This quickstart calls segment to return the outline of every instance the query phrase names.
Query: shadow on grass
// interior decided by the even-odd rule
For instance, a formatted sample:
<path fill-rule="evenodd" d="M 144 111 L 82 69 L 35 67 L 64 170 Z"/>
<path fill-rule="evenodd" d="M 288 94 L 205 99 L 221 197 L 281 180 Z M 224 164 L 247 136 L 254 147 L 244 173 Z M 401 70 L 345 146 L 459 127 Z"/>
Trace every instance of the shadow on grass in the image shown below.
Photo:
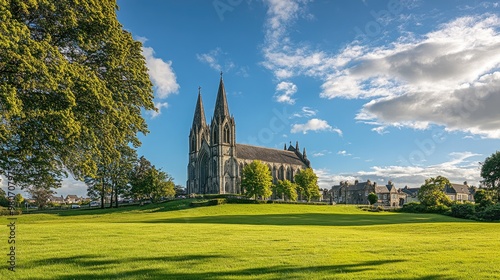
<path fill-rule="evenodd" d="M 122 213 L 134 211 L 153 212 L 163 212 L 180 210 L 190 208 L 189 204 L 192 200 L 185 199 L 183 200 L 173 200 L 150 204 L 140 206 L 136 204 L 130 205 L 123 205 L 118 208 L 107 208 L 103 209 L 99 208 L 89 208 L 88 206 L 84 206 L 79 209 L 66 209 L 62 210 L 58 209 L 50 210 L 43 210 L 31 212 L 28 214 L 52 214 L 60 216 L 73 216 L 92 215 L 101 214 Z"/>
<path fill-rule="evenodd" d="M 294 213 L 290 214 L 273 214 L 251 215 L 224 215 L 210 216 L 192 217 L 172 218 L 144 221 L 144 223 L 190 223 L 223 224 L 269 225 L 295 226 L 299 225 L 312 226 L 358 226 L 381 225 L 417 223 L 454 222 L 461 222 L 461 220 L 439 215 L 421 214 L 405 214 L 401 213 L 388 215 L 368 214 L 315 213 Z"/>
<path fill-rule="evenodd" d="M 96 255 L 80 255 L 67 258 L 51 258 L 31 263 L 37 266 L 60 265 L 70 266 L 71 270 L 66 272 L 62 275 L 43 275 L 50 279 L 137 279 L 199 279 L 203 280 L 222 279 L 229 279 L 251 277 L 255 279 L 309 279 L 326 275 L 333 277 L 337 274 L 343 275 L 373 270 L 379 266 L 388 266 L 385 270 L 389 271 L 392 264 L 404 261 L 402 260 L 383 260 L 367 261 L 351 264 L 340 264 L 303 267 L 280 265 L 273 265 L 265 267 L 248 268 L 222 271 L 200 271 L 197 267 L 198 263 L 207 267 L 206 263 L 211 263 L 215 269 L 219 263 L 223 264 L 232 261 L 226 257 L 215 255 L 190 255 L 169 257 L 147 258 L 138 257 L 121 259 L 104 259 Z M 136 268 L 142 263 L 156 266 L 160 263 L 169 263 L 168 267 L 176 267 L 175 271 L 158 268 Z M 438 275 L 419 278 L 405 278 L 408 279 L 443 279 Z"/>

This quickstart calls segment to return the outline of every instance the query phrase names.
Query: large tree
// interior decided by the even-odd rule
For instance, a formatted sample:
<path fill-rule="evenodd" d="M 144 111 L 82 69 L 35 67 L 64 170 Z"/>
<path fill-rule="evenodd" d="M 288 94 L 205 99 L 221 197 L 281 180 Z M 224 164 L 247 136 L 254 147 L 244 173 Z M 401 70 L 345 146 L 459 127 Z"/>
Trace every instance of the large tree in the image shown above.
<path fill-rule="evenodd" d="M 320 197 L 319 187 L 317 183 L 318 177 L 311 168 L 307 168 L 307 169 L 299 171 L 295 176 L 295 181 L 298 187 L 301 196 L 309 202 L 314 198 Z"/>
<path fill-rule="evenodd" d="M 497 200 L 500 200 L 500 152 L 498 151 L 493 154 L 485 159 L 485 161 L 481 165 L 481 177 L 483 178 L 483 182 L 487 187 L 492 189 L 497 192 Z"/>
<path fill-rule="evenodd" d="M 296 201 L 297 199 L 297 184 L 293 183 L 288 180 L 278 180 L 277 184 L 274 187 L 276 195 L 285 199 L 292 201 Z"/>
<path fill-rule="evenodd" d="M 82 0 L 60 0 L 56 1 L 42 0 L 0 0 L 0 175 L 10 171 L 16 182 L 28 181 L 42 172 L 59 180 L 65 175 L 62 171 L 67 168 L 76 178 L 96 175 L 98 164 L 108 164 L 120 154 L 118 147 L 128 143 L 139 146 L 138 133 L 147 133 L 147 126 L 141 115 L 141 109 L 154 109 L 152 90 L 140 42 L 133 40 L 131 34 L 123 29 L 116 16 L 116 1 Z"/>
<path fill-rule="evenodd" d="M 271 172 L 265 164 L 258 160 L 254 160 L 253 162 L 243 168 L 243 172 L 241 185 L 244 190 L 247 197 L 253 197 L 256 199 L 259 197 L 266 198 L 271 196 L 272 194 L 271 188 L 272 184 L 272 179 Z"/>
<path fill-rule="evenodd" d="M 445 194 L 445 187 L 451 185 L 449 181 L 446 177 L 440 176 L 436 176 L 438 177 L 426 179 L 424 184 L 420 188 L 418 194 L 418 198 L 423 205 L 429 207 L 444 205 L 450 206 L 451 202 L 450 198 Z"/>
<path fill-rule="evenodd" d="M 149 199 L 154 202 L 164 197 L 175 197 L 175 185 L 171 176 L 165 172 L 158 169 L 153 165 L 143 156 L 141 157 L 133 169 L 130 182 L 131 186 L 130 192 L 133 197 L 140 199 Z"/>

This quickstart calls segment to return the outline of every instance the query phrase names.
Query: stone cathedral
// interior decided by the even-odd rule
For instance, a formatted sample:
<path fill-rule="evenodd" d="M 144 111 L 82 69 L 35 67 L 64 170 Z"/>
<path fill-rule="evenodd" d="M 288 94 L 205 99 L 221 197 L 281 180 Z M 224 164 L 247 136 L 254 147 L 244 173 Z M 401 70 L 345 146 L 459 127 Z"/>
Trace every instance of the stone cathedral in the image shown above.
<path fill-rule="evenodd" d="M 189 136 L 189 155 L 187 189 L 187 193 L 208 194 L 237 194 L 244 193 L 241 189 L 241 179 L 243 167 L 255 160 L 259 160 L 266 164 L 271 172 L 273 179 L 273 183 L 286 179 L 292 181 L 299 170 L 310 167 L 310 162 L 307 158 L 305 147 L 302 154 L 297 143 L 294 148 L 291 144 L 287 149 L 286 144 L 283 150 L 267 148 L 236 143 L 236 127 L 234 118 L 230 115 L 224 83 L 221 75 L 213 117 L 209 127 L 206 122 L 201 93 L 199 91 L 192 125 Z"/>

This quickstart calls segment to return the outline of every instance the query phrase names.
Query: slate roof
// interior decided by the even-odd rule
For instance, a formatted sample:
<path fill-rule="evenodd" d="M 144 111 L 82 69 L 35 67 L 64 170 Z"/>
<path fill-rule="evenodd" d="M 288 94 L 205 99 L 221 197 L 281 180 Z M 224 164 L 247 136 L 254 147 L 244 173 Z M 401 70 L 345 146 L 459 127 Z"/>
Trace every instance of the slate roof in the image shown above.
<path fill-rule="evenodd" d="M 390 193 L 390 192 L 387 187 L 388 186 L 382 185 L 376 185 L 375 188 L 375 193 Z"/>
<path fill-rule="evenodd" d="M 459 184 L 453 184 L 452 182 L 451 186 L 446 186 L 445 192 L 448 193 L 454 193 L 469 194 L 471 193 L 467 185 Z"/>
<path fill-rule="evenodd" d="M 410 188 L 404 187 L 406 188 L 401 189 L 401 191 L 411 196 L 416 196 L 418 194 L 419 188 Z"/>
<path fill-rule="evenodd" d="M 297 154 L 293 152 L 289 151 L 267 148 L 255 146 L 240 144 L 236 144 L 236 157 L 242 159 L 255 160 L 259 160 L 267 162 L 283 163 L 290 164 L 298 165 L 307 166 Z"/>

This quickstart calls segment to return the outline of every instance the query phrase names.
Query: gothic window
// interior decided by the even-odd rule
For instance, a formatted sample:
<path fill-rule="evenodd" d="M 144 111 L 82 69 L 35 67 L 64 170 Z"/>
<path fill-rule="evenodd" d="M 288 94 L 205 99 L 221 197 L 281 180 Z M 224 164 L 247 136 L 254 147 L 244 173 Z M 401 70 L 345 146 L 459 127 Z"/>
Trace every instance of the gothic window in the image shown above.
<path fill-rule="evenodd" d="M 218 135 L 217 130 L 218 130 L 217 126 L 214 126 L 213 129 L 213 144 L 218 144 Z"/>
<path fill-rule="evenodd" d="M 191 151 L 195 151 L 196 149 L 196 141 L 195 137 L 192 137 L 191 140 Z"/>
<path fill-rule="evenodd" d="M 226 126 L 224 128 L 224 143 L 230 143 L 230 134 L 228 125 L 226 123 Z"/>
<path fill-rule="evenodd" d="M 286 179 L 290 181 L 292 181 L 292 173 L 289 167 L 287 169 Z"/>
<path fill-rule="evenodd" d="M 284 174 L 284 168 L 282 165 L 279 169 L 279 172 L 278 177 L 280 180 L 284 180 L 285 179 Z"/>

